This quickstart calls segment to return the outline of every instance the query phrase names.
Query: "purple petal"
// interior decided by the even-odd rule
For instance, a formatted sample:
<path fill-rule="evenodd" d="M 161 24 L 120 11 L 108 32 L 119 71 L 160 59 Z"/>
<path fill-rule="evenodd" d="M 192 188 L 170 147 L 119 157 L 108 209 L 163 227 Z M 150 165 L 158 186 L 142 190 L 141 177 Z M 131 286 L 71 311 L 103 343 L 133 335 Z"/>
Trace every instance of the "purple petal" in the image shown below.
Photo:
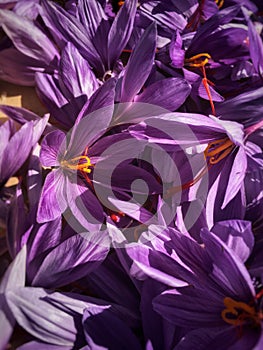
<path fill-rule="evenodd" d="M 160 80 L 154 83 L 149 86 L 136 98 L 136 102 L 141 102 L 153 104 L 157 105 L 171 111 L 174 111 L 180 107 L 184 103 L 186 99 L 189 95 L 191 91 L 191 87 L 186 80 L 178 78 L 168 78 L 166 79 Z"/>
<path fill-rule="evenodd" d="M 61 70 L 60 72 L 63 82 L 67 88 L 72 94 L 75 97 L 85 94 L 89 98 L 99 86 L 96 78 L 94 74 L 90 68 L 87 61 L 82 57 L 77 49 L 69 42 L 62 53 L 60 62 L 60 66 Z"/>
<path fill-rule="evenodd" d="M 140 344 L 138 340 L 131 330 L 127 325 L 111 312 L 111 310 L 100 306 L 90 307 L 84 311 L 83 320 L 83 326 L 86 339 L 87 343 L 92 347 L 92 349 L 106 348 L 110 345 L 111 349 L 136 350 L 141 350 Z M 101 333 L 103 333 L 103 337 L 101 337 Z"/>
<path fill-rule="evenodd" d="M 0 180 L 6 180 L 10 177 L 16 173 L 26 160 L 32 148 L 33 144 L 32 140 L 33 134 L 33 122 L 28 122 L 19 129 L 10 140 L 8 144 L 3 153 L 2 160 L 2 166 L 0 170 Z"/>
<path fill-rule="evenodd" d="M 32 283 L 33 286 L 42 286 L 46 288 L 55 288 L 69 284 L 87 275 L 99 266 L 106 257 L 109 250 L 109 239 L 106 232 L 97 232 L 96 237 L 91 237 L 90 233 L 77 234 L 69 238 L 56 247 L 47 255 L 39 269 Z"/>
<path fill-rule="evenodd" d="M 135 95 L 140 91 L 144 84 L 150 73 L 152 68 L 155 55 L 156 43 L 156 26 L 154 23 L 147 28 L 134 49 L 131 55 L 125 70 L 123 78 L 122 85 L 121 102 L 127 102 L 132 101 Z"/>
<path fill-rule="evenodd" d="M 66 144 L 66 134 L 59 130 L 56 130 L 46 135 L 41 144 L 41 147 L 40 160 L 43 165 L 47 167 L 58 166 L 60 165 L 59 161 L 63 155 L 65 151 L 66 147 L 65 142 Z"/>
<path fill-rule="evenodd" d="M 111 69 L 121 54 L 121 53 L 128 41 L 132 31 L 137 7 L 137 2 L 132 0 L 127 0 L 121 8 L 114 20 L 108 35 L 108 69 Z"/>
<path fill-rule="evenodd" d="M 225 194 L 224 201 L 222 205 L 222 209 L 224 209 L 229 202 L 234 198 L 240 189 L 242 184 L 243 184 L 246 173 L 247 165 L 247 159 L 246 154 L 244 148 L 240 147 L 237 153 L 233 163 L 229 177 L 228 183 Z"/>
<path fill-rule="evenodd" d="M 78 223 L 82 225 L 85 230 L 95 233 L 99 231 L 100 227 L 104 220 L 103 209 L 98 198 L 94 195 L 89 187 L 85 186 L 85 184 L 78 179 L 78 183 L 73 183 L 67 178 L 67 199 L 69 207 Z"/>
<path fill-rule="evenodd" d="M 25 272 L 26 264 L 26 249 L 25 245 L 18 254 L 15 259 L 9 267 L 1 281 L 0 288 L 0 324 L 1 330 L 0 345 L 1 349 L 5 349 L 6 346 L 13 331 L 13 328 L 15 324 L 15 319 L 11 311 L 6 303 L 5 298 L 3 294 L 16 288 L 25 285 L 26 271 Z"/>
<path fill-rule="evenodd" d="M 133 265 L 131 269 L 131 274 L 136 276 L 139 279 L 145 279 L 144 274 L 154 279 L 171 287 L 181 287 L 189 285 L 182 280 L 175 277 L 176 263 L 174 266 L 174 260 L 168 256 L 159 252 L 152 250 L 141 244 L 130 244 L 126 249 L 128 254 L 133 261 Z"/>
<path fill-rule="evenodd" d="M 60 216 L 61 216 L 67 207 L 67 204 L 65 200 L 65 176 L 60 169 L 56 170 L 50 172 L 46 177 L 39 203 L 37 215 L 37 219 L 38 223 L 42 223 L 54 220 Z"/>
<path fill-rule="evenodd" d="M 0 10 L 0 23 L 2 27 L 6 33 L 13 42 L 14 46 L 21 52 L 26 55 L 37 60 L 47 65 L 51 62 L 58 53 L 55 47 L 45 34 L 36 26 L 29 20 L 24 17 L 16 15 L 15 13 L 7 10 Z"/>
<path fill-rule="evenodd" d="M 236 220 L 229 220 L 227 221 L 222 221 L 215 224 L 211 230 L 214 233 L 224 242 L 228 245 L 227 246 L 235 252 L 244 263 L 250 255 L 254 245 L 254 236 L 252 230 L 250 221 Z"/>
<path fill-rule="evenodd" d="M 76 340 L 77 332 L 75 321 L 72 315 L 62 310 L 44 299 L 50 294 L 40 288 L 36 288 L 26 287 L 24 288 L 18 288 L 13 291 L 9 291 L 7 294 L 7 301 L 19 325 L 25 329 L 26 331 L 40 340 L 55 345 L 72 346 Z"/>

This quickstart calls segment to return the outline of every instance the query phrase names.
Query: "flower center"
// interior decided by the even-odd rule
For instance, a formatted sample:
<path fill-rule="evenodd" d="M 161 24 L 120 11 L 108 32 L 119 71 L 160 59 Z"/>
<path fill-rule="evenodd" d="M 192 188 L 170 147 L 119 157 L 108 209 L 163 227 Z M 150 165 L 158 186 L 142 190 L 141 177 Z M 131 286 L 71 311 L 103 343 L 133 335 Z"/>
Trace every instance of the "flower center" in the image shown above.
<path fill-rule="evenodd" d="M 233 142 L 228 138 L 227 137 L 225 138 L 210 142 L 204 152 L 204 156 L 206 160 L 207 159 L 209 164 L 215 164 L 224 159 L 227 155 L 231 153 L 235 146 Z"/>
<path fill-rule="evenodd" d="M 224 321 L 229 324 L 238 327 L 242 326 L 245 323 L 250 322 L 254 326 L 260 326 L 261 322 L 261 318 L 259 314 L 256 310 L 254 306 L 251 306 L 243 302 L 239 302 L 229 297 L 225 297 L 224 300 L 225 309 L 221 312 L 221 316 Z"/>
<path fill-rule="evenodd" d="M 69 160 L 62 160 L 61 163 L 60 163 L 63 168 L 67 168 L 73 170 L 78 170 L 85 173 L 90 173 L 91 171 L 90 167 L 91 167 L 95 164 L 92 164 L 90 159 L 89 157 L 85 155 L 81 155 L 81 156 L 76 157 Z"/>

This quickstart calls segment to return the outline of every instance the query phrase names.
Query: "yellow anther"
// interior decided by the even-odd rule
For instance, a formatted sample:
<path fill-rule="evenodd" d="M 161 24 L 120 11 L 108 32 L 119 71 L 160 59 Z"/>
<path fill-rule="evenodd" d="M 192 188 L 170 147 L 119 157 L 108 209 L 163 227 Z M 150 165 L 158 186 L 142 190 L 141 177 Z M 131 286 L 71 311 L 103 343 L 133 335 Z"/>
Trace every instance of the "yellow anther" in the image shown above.
<path fill-rule="evenodd" d="M 244 322 L 249 320 L 252 321 L 253 325 L 259 325 L 260 323 L 260 318 L 254 306 L 251 306 L 243 302 L 239 302 L 229 297 L 225 297 L 227 298 L 224 298 L 224 304 L 226 308 L 221 312 L 221 316 L 224 321 L 229 324 L 236 326 L 241 326 Z"/>
<path fill-rule="evenodd" d="M 205 149 L 204 154 L 205 160 L 207 157 L 210 164 L 215 164 L 224 159 L 227 155 L 231 153 L 235 146 L 231 140 L 227 138 L 223 138 L 225 139 L 220 139 L 212 142 L 208 144 L 207 148 Z"/>
<path fill-rule="evenodd" d="M 217 5 L 219 9 L 223 6 L 224 2 L 224 0 L 215 0 L 215 2 Z"/>
<path fill-rule="evenodd" d="M 185 61 L 185 65 L 192 67 L 204 67 L 209 61 L 210 58 L 211 60 L 211 56 L 207 53 L 202 53 L 195 55 L 190 58 L 186 58 Z"/>
<path fill-rule="evenodd" d="M 64 160 L 60 163 L 63 168 L 67 168 L 73 170 L 80 170 L 81 172 L 90 173 L 91 171 L 90 167 L 93 166 L 89 157 L 87 156 L 82 155 L 71 159 L 69 160 Z"/>

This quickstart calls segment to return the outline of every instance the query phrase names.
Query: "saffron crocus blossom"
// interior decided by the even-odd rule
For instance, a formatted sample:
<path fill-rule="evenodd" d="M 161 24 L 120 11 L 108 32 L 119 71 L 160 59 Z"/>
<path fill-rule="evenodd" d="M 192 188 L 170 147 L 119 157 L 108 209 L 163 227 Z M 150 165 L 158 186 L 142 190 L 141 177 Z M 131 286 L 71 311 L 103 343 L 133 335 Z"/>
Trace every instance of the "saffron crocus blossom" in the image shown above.
<path fill-rule="evenodd" d="M 107 17 L 100 3 L 94 0 L 86 2 L 81 0 L 77 6 L 77 18 L 66 11 L 61 7 L 51 2 L 43 1 L 43 7 L 42 18 L 49 29 L 59 47 L 62 49 L 68 41 L 72 42 L 74 46 L 78 49 L 81 54 L 95 70 L 99 78 L 103 79 L 104 75 L 112 74 L 118 74 L 118 60 L 130 37 L 133 27 L 136 10 L 136 1 L 127 0 L 124 4 L 112 22 Z"/>
<path fill-rule="evenodd" d="M 227 349 L 235 345 L 245 349 L 253 348 L 261 338 L 261 331 L 262 313 L 260 303 L 261 293 L 257 294 L 247 270 L 237 255 L 221 240 L 205 228 L 200 235 L 205 246 L 201 246 L 193 240 L 174 230 L 170 232 L 170 240 L 166 238 L 161 245 L 162 240 L 156 239 L 155 249 L 151 250 L 145 246 L 139 244 L 127 247 L 128 254 L 133 258 L 135 267 L 132 271 L 140 277 L 140 270 L 152 277 L 171 287 L 173 280 L 175 289 L 165 291 L 154 299 L 154 309 L 175 325 L 191 329 L 182 338 L 174 348 L 179 349 L 191 349 L 197 342 L 201 350 L 212 346 L 219 349 L 223 346 Z M 183 283 L 190 284 L 184 287 Z"/>

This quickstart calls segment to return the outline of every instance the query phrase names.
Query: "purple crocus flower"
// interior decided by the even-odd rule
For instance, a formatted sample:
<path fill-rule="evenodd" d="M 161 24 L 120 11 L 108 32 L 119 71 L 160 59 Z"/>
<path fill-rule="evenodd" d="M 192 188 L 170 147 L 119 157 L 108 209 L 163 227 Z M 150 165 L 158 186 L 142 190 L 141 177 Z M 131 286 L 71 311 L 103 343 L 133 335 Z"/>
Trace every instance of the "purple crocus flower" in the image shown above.
<path fill-rule="evenodd" d="M 46 25 L 49 29 L 59 47 L 62 49 L 68 41 L 72 42 L 82 55 L 96 71 L 98 77 L 102 79 L 113 72 L 118 74 L 118 60 L 130 37 L 133 27 L 136 10 L 136 1 L 127 0 L 112 22 L 106 15 L 100 3 L 94 0 L 87 2 L 82 0 L 78 2 L 76 10 L 76 17 L 66 11 L 61 7 L 51 2 L 43 1 L 43 6 L 42 17 Z"/>
<path fill-rule="evenodd" d="M 219 350 L 223 346 L 227 349 L 235 345 L 242 349 L 252 348 L 261 340 L 261 331 L 262 313 L 259 299 L 262 294 L 257 294 L 247 270 L 236 253 L 230 248 L 218 237 L 206 229 L 202 229 L 201 236 L 204 246 L 200 245 L 193 240 L 175 230 L 169 229 L 163 237 L 153 239 L 154 250 L 140 244 L 127 246 L 127 252 L 134 261 L 133 271 L 139 278 L 143 277 L 140 271 L 157 280 L 175 289 L 167 290 L 154 299 L 154 309 L 166 319 L 178 326 L 190 328 L 174 349 L 189 349 L 198 343 L 201 350 L 212 346 Z"/>

